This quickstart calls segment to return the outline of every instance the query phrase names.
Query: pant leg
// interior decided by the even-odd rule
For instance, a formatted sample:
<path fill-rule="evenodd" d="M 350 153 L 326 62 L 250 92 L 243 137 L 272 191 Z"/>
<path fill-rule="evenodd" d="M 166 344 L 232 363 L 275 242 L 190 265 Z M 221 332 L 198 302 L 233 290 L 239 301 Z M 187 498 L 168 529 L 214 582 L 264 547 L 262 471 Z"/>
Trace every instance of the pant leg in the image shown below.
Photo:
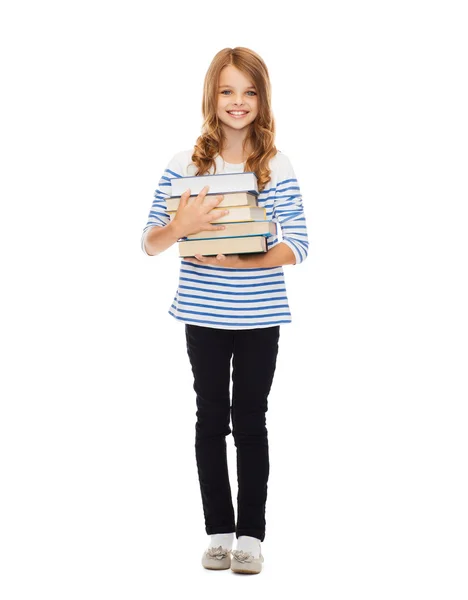
<path fill-rule="evenodd" d="M 201 326 L 186 324 L 186 336 L 187 350 L 193 371 L 197 406 L 195 432 L 195 451 L 205 522 L 206 534 L 235 532 L 235 519 L 229 479 L 226 446 L 226 436 L 231 433 L 230 422 L 230 378 L 233 337 L 232 331 Z"/>
<path fill-rule="evenodd" d="M 233 435 L 237 451 L 237 474 L 238 478 L 237 519 L 236 536 L 246 535 L 255 537 L 264 541 L 266 521 L 265 516 L 269 470 L 269 458 L 268 435 L 266 424 L 266 413 L 268 409 L 268 398 L 274 375 L 279 344 L 280 325 L 271 327 L 236 331 L 234 341 L 232 417 Z"/>

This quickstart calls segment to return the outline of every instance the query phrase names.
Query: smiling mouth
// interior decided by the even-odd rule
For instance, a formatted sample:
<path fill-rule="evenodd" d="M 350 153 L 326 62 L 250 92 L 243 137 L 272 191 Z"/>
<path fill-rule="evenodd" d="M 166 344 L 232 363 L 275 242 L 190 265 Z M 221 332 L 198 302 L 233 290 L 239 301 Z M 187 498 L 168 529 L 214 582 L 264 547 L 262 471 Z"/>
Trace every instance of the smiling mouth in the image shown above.
<path fill-rule="evenodd" d="M 248 113 L 250 111 L 227 111 L 228 115 L 229 113 L 231 117 L 236 118 L 240 118 L 245 117 Z"/>

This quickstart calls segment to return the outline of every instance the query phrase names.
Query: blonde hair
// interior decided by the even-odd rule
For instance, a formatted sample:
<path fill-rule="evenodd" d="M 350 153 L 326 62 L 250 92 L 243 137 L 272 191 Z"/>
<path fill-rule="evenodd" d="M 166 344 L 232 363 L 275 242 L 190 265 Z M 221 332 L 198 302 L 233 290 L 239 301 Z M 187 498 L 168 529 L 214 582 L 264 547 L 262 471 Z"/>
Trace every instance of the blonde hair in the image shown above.
<path fill-rule="evenodd" d="M 249 146 L 252 150 L 245 163 L 244 171 L 253 171 L 257 174 L 259 192 L 263 191 L 270 179 L 271 171 L 268 166 L 271 158 L 276 155 L 278 151 L 274 145 L 275 133 L 275 123 L 271 107 L 271 86 L 267 68 L 261 57 L 253 51 L 244 47 L 226 48 L 218 52 L 213 59 L 205 76 L 203 93 L 202 110 L 204 121 L 201 135 L 197 138 L 191 159 L 198 169 L 196 175 L 206 174 L 213 167 L 216 173 L 215 157 L 222 152 L 226 138 L 224 134 L 217 115 L 218 89 L 220 74 L 224 67 L 232 65 L 241 71 L 252 80 L 256 88 L 258 99 L 258 113 L 255 119 L 250 125 L 249 132 L 244 140 L 243 151 Z"/>

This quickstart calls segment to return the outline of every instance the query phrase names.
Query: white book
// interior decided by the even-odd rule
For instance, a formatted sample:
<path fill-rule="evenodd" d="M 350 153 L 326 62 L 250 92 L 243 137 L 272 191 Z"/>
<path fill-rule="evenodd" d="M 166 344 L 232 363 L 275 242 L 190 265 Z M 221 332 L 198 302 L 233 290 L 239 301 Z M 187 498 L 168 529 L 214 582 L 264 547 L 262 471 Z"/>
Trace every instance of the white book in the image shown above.
<path fill-rule="evenodd" d="M 186 190 L 190 188 L 190 195 L 198 195 L 205 186 L 209 185 L 208 193 L 213 194 L 222 194 L 234 192 L 246 192 L 258 195 L 258 180 L 257 175 L 253 172 L 244 172 L 242 173 L 230 173 L 212 174 L 171 178 L 171 196 L 181 196 Z"/>

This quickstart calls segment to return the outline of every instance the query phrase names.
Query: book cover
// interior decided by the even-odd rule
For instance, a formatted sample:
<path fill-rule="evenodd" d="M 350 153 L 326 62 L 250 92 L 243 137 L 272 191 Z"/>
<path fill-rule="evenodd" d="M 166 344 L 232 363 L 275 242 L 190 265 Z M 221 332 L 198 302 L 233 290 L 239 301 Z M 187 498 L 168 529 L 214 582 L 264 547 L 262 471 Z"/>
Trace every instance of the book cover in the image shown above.
<path fill-rule="evenodd" d="M 224 215 L 215 214 L 220 213 L 225 209 L 220 209 L 215 207 L 208 213 L 213 215 L 213 219 L 209 223 L 221 223 L 247 221 L 257 221 L 266 220 L 266 209 L 263 207 L 233 207 L 229 208 L 229 213 Z M 171 222 L 176 215 L 176 211 L 167 212 L 169 213 Z"/>
<path fill-rule="evenodd" d="M 226 238 L 206 240 L 196 240 L 182 241 L 178 243 L 179 249 L 179 253 L 181 257 L 193 256 L 199 254 L 207 256 L 220 254 L 239 254 L 244 253 L 267 252 L 268 248 L 267 238 L 264 236 L 252 236 L 245 238 L 240 237 L 236 238 Z"/>
<path fill-rule="evenodd" d="M 199 194 L 205 186 L 209 186 L 208 193 L 213 194 L 225 194 L 235 192 L 241 192 L 250 193 L 258 196 L 258 178 L 254 172 L 244 172 L 240 173 L 229 173 L 211 174 L 196 176 L 190 176 L 170 178 L 171 188 L 171 196 L 181 196 L 186 190 L 190 188 L 191 196 Z"/>
<path fill-rule="evenodd" d="M 230 223 L 225 223 L 225 229 L 223 230 L 201 231 L 195 234 L 191 234 L 181 239 L 185 240 L 222 238 L 237 237 L 245 237 L 255 235 L 264 235 L 267 237 L 277 234 L 277 229 L 276 222 L 261 220 L 259 221 L 238 222 Z"/>
<path fill-rule="evenodd" d="M 217 207 L 242 206 L 258 206 L 257 195 L 246 192 L 231 192 L 229 193 L 223 193 L 223 199 L 217 205 Z M 167 211 L 177 211 L 180 203 L 181 196 L 172 196 L 166 199 Z M 220 194 L 207 193 L 202 204 L 206 204 L 207 201 Z M 188 198 L 187 205 L 190 205 L 196 200 L 196 195 L 192 195 Z"/>

